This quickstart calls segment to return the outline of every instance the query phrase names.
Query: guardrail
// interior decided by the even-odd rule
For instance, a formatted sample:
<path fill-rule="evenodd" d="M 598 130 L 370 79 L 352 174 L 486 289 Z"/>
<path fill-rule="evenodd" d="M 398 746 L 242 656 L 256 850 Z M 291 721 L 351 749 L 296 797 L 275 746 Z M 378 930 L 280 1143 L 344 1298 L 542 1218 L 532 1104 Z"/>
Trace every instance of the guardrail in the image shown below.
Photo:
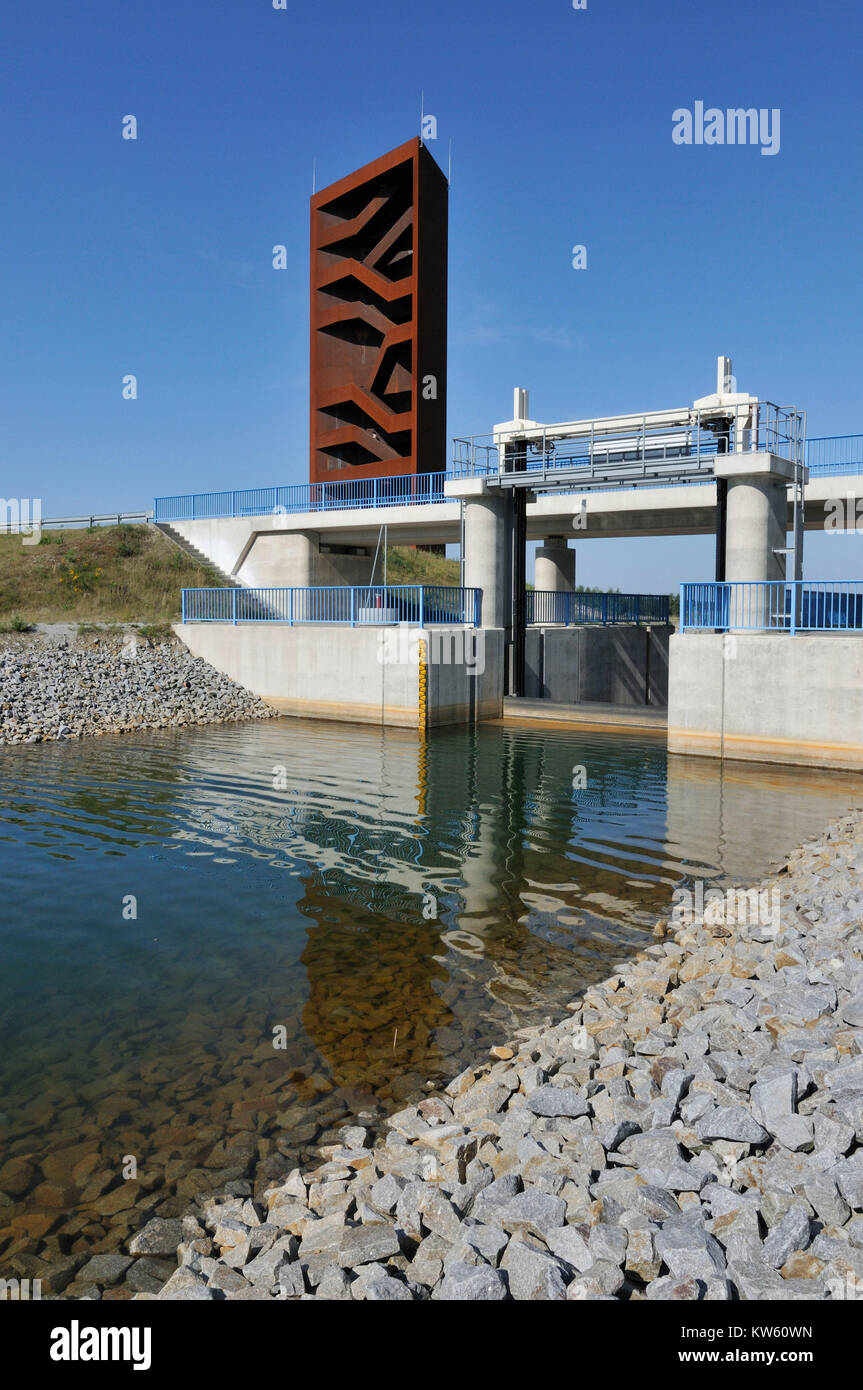
<path fill-rule="evenodd" d="M 688 583 L 681 584 L 680 631 L 773 631 L 791 633 L 802 632 L 863 631 L 863 581 L 771 581 L 763 582 Z"/>
<path fill-rule="evenodd" d="M 444 494 L 444 472 L 368 478 L 341 482 L 291 485 L 156 498 L 154 519 L 158 522 L 243 517 L 248 515 L 289 514 L 335 510 L 388 507 L 424 503 L 441 503 L 447 500 Z"/>
<path fill-rule="evenodd" d="M 850 475 L 863 473 L 863 435 L 853 435 L 810 438 L 807 442 L 806 462 L 811 477 L 826 476 Z"/>
<path fill-rule="evenodd" d="M 425 585 L 390 585 L 386 586 L 346 586 L 183 589 L 182 594 L 182 623 L 280 623 L 290 626 L 301 625 L 379 626 L 404 623 L 421 627 L 431 625 L 479 626 L 481 617 L 481 593 L 480 589 Z"/>
<path fill-rule="evenodd" d="M 564 625 L 599 624 L 606 625 L 623 624 L 665 624 L 669 622 L 670 601 L 668 596 L 660 595 L 539 591 L 530 589 L 526 594 L 527 625 L 557 624 Z"/>
<path fill-rule="evenodd" d="M 73 517 L 47 518 L 34 518 L 30 521 L 22 520 L 16 521 L 0 516 L 0 534 L 18 534 L 22 532 L 29 534 L 34 530 L 69 529 L 80 527 L 92 528 L 106 526 L 118 526 L 122 524 L 149 524 L 153 519 L 153 513 L 148 511 L 139 512 L 96 514 Z"/>
<path fill-rule="evenodd" d="M 451 467 L 447 478 L 458 478 L 495 475 L 500 471 L 500 463 L 501 453 L 499 445 L 494 441 L 492 436 L 485 435 L 481 436 L 455 437 L 452 441 Z"/>

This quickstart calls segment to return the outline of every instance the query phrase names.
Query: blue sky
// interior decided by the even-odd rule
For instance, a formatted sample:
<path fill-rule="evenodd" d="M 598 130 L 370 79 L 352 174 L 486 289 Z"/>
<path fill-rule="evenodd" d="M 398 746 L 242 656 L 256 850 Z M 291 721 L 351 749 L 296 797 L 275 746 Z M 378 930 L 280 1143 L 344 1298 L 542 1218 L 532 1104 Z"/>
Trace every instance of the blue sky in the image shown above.
<path fill-rule="evenodd" d="M 863 218 L 859 60 L 863 21 L 854 4 L 731 0 L 720 8 L 681 0 L 590 0 L 584 12 L 567 0 L 434 0 L 305 1 L 224 0 L 73 6 L 50 2 L 5 11 L 2 51 L 4 211 L 0 227 L 4 330 L 0 344 L 0 495 L 42 497 L 45 515 L 150 505 L 154 494 L 308 479 L 308 207 L 314 159 L 320 187 L 419 132 L 420 91 L 440 133 L 430 147 L 444 168 L 452 138 L 449 434 L 482 432 L 510 414 L 513 385 L 530 387 L 532 415 L 547 420 L 679 405 L 713 389 L 717 353 L 732 355 L 740 388 L 808 409 L 810 435 L 862 432 L 860 232 Z M 711 540 L 582 543 L 579 579 L 624 588 L 667 589 L 683 578 L 710 577 Z M 672 112 L 696 103 L 781 109 L 781 152 L 768 158 L 756 147 L 680 147 L 671 142 Z M 807 568 L 812 577 L 863 573 L 861 539 L 809 538 Z M 571 247 L 588 247 L 588 270 L 572 270 Z M 124 374 L 137 375 L 139 399 L 122 400 Z M 271 268 L 275 243 L 288 246 L 288 270 Z M 138 118 L 138 140 L 120 138 L 126 114 Z"/>

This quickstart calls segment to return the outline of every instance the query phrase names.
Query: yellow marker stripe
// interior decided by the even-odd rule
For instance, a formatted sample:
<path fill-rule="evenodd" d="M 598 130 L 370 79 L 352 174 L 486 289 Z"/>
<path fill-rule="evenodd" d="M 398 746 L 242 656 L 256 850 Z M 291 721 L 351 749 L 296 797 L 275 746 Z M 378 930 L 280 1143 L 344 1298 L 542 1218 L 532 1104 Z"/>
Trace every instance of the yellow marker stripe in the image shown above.
<path fill-rule="evenodd" d="M 427 663 L 427 644 L 425 639 L 420 639 L 418 646 L 419 665 L 418 678 L 418 726 L 423 737 L 427 731 L 428 708 Z"/>

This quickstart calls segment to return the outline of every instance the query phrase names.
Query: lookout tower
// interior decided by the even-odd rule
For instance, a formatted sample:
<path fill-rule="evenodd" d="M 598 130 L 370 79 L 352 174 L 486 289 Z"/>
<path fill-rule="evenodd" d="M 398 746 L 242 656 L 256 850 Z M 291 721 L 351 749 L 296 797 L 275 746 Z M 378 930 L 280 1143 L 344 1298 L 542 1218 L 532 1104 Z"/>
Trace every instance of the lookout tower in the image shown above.
<path fill-rule="evenodd" d="M 446 371 L 448 182 L 420 139 L 414 139 L 315 194 L 311 200 L 310 482 L 323 483 L 444 471 L 446 455 Z"/>

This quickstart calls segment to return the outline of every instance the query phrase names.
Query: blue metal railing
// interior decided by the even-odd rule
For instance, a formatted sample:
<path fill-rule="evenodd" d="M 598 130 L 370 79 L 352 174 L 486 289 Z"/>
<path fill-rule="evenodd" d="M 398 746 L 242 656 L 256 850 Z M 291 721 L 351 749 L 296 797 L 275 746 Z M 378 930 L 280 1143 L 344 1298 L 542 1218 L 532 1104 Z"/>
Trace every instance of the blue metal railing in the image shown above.
<path fill-rule="evenodd" d="M 287 514 L 445 502 L 444 482 L 470 474 L 486 475 L 498 473 L 498 450 L 466 440 L 455 440 L 452 471 L 353 480 L 320 484 L 300 484 L 202 493 L 156 498 L 154 508 L 155 522 L 214 519 L 283 513 Z M 806 463 L 812 477 L 863 473 L 863 435 L 810 438 L 806 444 Z M 671 447 L 664 439 L 653 449 L 649 437 L 644 448 L 620 455 L 623 462 L 636 457 L 648 462 L 686 456 L 715 457 L 717 447 L 715 437 L 701 432 L 687 434 L 685 443 Z M 587 464 L 608 466 L 613 452 L 612 445 L 595 442 L 591 448 L 575 449 L 532 462 L 532 468 L 567 469 Z M 611 484 L 601 490 L 610 490 L 619 485 Z M 682 485 L 678 479 L 670 486 Z"/>
<path fill-rule="evenodd" d="M 183 589 L 182 594 L 182 623 L 279 623 L 291 626 L 307 624 L 352 626 L 375 626 L 407 623 L 416 626 L 438 625 L 479 626 L 481 619 L 481 593 L 480 589 L 430 585 L 391 585 L 387 586 L 346 586 Z"/>
<path fill-rule="evenodd" d="M 859 474 L 863 472 L 863 435 L 847 435 L 845 436 L 821 437 L 810 438 L 807 442 L 806 461 L 811 477 Z"/>
<path fill-rule="evenodd" d="M 728 624 L 730 584 L 718 582 L 690 582 L 681 584 L 680 632 L 692 629 L 725 630 Z"/>
<path fill-rule="evenodd" d="M 687 583 L 681 584 L 680 632 L 699 630 L 726 631 L 771 631 L 790 632 L 863 631 L 863 581 L 774 581 L 766 582 Z"/>
<path fill-rule="evenodd" d="M 661 595 L 540 591 L 532 590 L 526 594 L 527 625 L 557 624 L 566 625 L 597 624 L 610 625 L 623 623 L 634 624 L 668 624 L 670 601 L 668 596 Z"/>
<path fill-rule="evenodd" d="M 211 519 L 273 514 L 286 514 L 444 502 L 444 472 L 359 479 L 344 482 L 301 484 L 156 498 L 154 508 L 154 521 L 159 522 Z"/>

